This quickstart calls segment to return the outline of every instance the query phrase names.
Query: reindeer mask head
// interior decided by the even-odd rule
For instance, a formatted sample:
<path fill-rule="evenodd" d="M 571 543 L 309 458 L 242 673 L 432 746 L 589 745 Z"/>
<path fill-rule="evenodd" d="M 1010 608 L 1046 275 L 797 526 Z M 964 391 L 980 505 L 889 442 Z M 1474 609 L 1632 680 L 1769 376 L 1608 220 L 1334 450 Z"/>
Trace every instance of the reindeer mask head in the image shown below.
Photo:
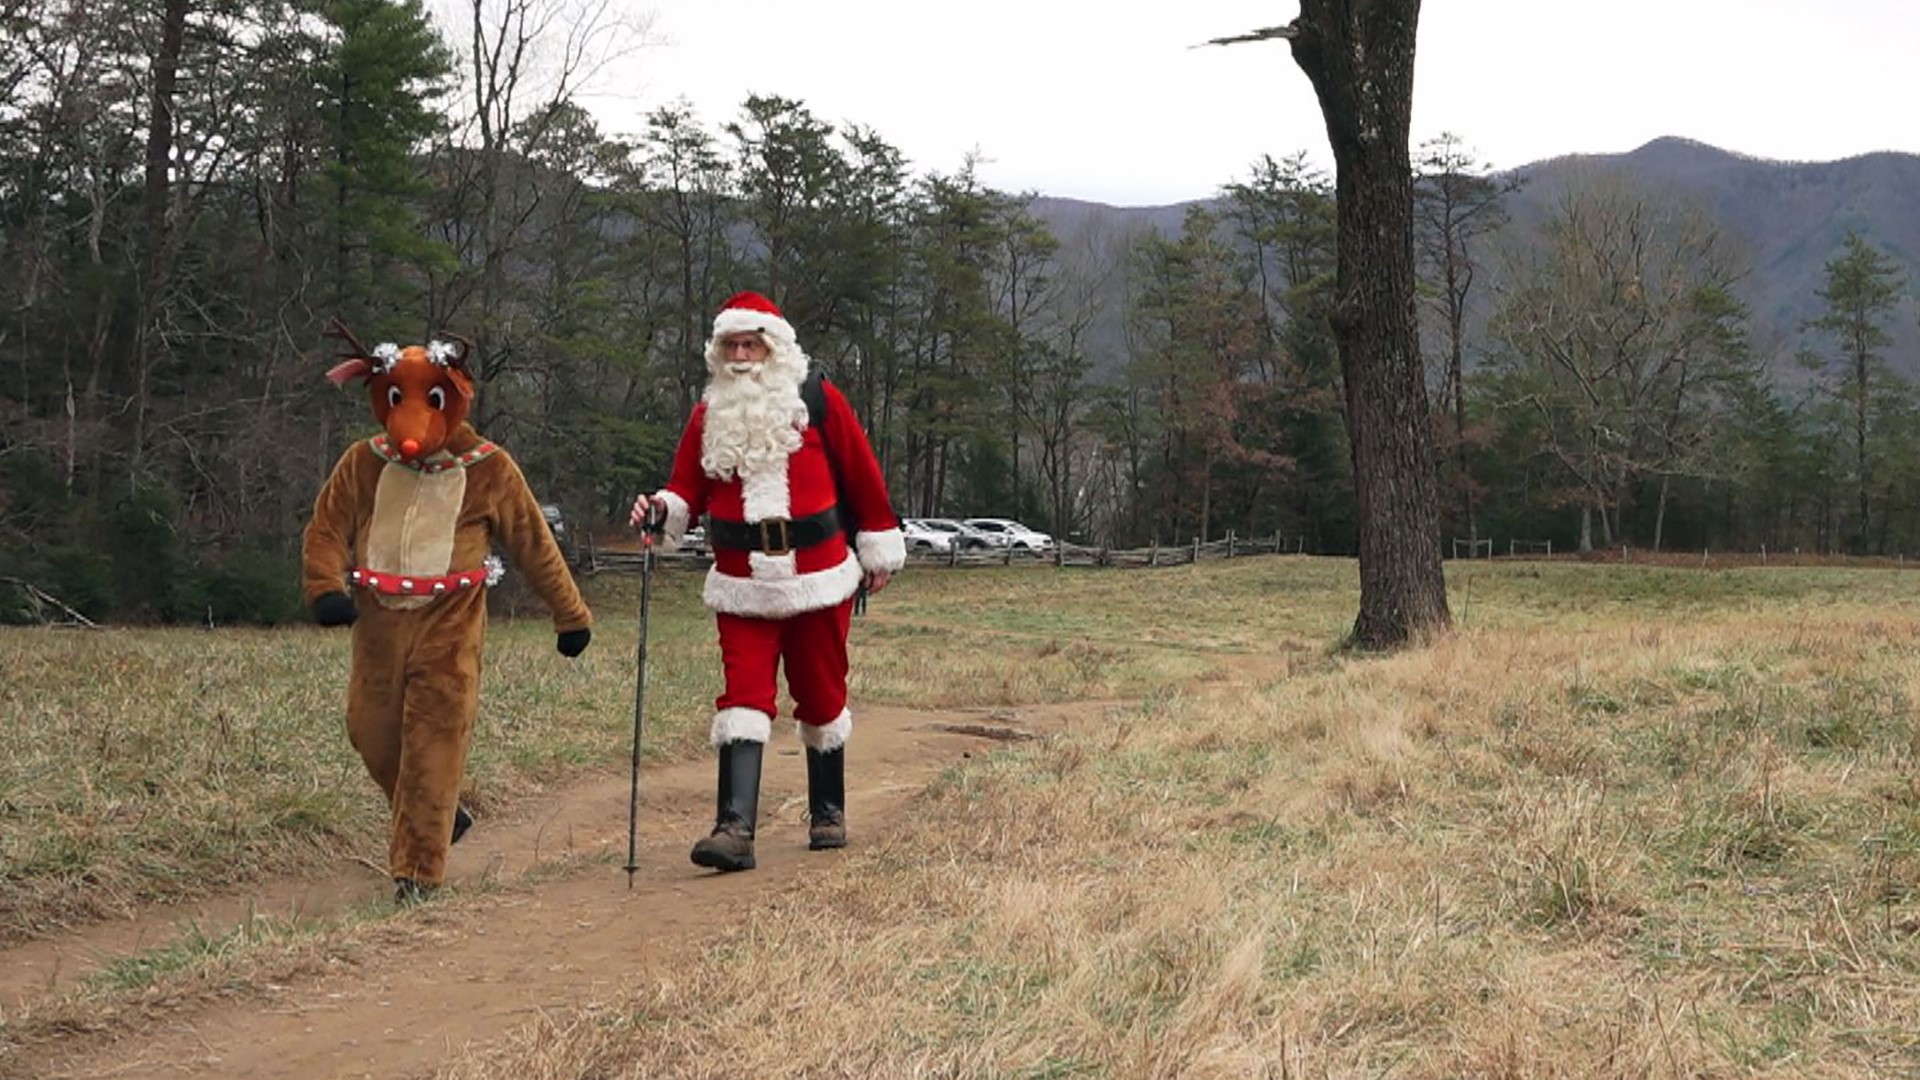
<path fill-rule="evenodd" d="M 374 414 L 385 428 L 390 445 L 410 461 L 441 450 L 450 436 L 465 421 L 475 389 L 466 365 L 471 346 L 466 339 L 449 334 L 452 342 L 433 340 L 426 345 L 401 347 L 387 342 L 368 350 L 335 318 L 326 333 L 348 346 L 342 362 L 327 372 L 327 378 L 340 387 L 357 378 L 366 381 Z"/>

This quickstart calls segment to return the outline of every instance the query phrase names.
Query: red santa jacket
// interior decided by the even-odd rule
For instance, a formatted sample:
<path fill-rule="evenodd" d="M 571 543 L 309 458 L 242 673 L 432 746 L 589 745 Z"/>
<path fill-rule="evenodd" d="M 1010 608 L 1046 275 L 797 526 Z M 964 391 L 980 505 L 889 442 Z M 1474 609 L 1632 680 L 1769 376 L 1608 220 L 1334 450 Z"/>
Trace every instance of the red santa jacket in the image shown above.
<path fill-rule="evenodd" d="M 680 441 L 668 485 L 659 494 L 669 506 L 664 539 L 669 550 L 678 545 L 691 521 L 705 513 L 722 520 L 751 523 L 803 519 L 837 505 L 842 521 L 855 524 L 857 552 L 849 551 L 844 534 L 837 531 L 822 542 L 783 554 L 716 549 L 704 590 L 705 604 L 716 611 L 747 616 L 777 618 L 836 605 L 852 597 L 866 571 L 899 569 L 905 562 L 904 538 L 874 452 L 849 403 L 833 384 L 824 382 L 826 405 L 824 445 L 821 430 L 807 426 L 801 446 L 773 469 L 721 480 L 705 474 L 701 462 L 706 403 L 697 404 Z"/>

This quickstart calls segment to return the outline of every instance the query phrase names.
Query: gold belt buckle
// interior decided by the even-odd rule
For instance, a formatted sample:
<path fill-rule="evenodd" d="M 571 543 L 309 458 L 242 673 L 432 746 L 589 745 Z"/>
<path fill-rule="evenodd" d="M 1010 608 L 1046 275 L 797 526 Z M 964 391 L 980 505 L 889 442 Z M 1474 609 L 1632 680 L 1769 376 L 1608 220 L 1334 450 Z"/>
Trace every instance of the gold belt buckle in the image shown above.
<path fill-rule="evenodd" d="M 759 522 L 762 551 L 771 556 L 782 556 L 790 553 L 790 522 L 786 519 L 767 519 Z M 777 526 L 778 538 L 777 547 L 769 526 Z"/>

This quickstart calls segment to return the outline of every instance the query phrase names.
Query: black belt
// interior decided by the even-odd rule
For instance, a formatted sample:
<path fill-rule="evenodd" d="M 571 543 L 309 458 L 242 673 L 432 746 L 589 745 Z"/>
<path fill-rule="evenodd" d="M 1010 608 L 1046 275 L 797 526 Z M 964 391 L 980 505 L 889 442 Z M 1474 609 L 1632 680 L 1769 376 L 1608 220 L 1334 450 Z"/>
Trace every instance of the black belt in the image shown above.
<path fill-rule="evenodd" d="M 839 518 L 835 506 L 816 514 L 799 520 L 771 519 L 750 523 L 713 518 L 708 523 L 707 534 L 709 545 L 715 549 L 757 551 L 777 556 L 821 543 L 840 532 Z"/>

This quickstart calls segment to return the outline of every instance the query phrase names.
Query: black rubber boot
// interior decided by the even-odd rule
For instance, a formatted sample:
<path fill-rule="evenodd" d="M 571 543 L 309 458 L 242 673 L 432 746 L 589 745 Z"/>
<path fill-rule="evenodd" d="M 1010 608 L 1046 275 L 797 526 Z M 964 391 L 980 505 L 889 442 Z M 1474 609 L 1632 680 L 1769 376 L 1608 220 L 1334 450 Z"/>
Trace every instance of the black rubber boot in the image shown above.
<path fill-rule="evenodd" d="M 843 849 L 847 842 L 845 822 L 845 754 L 843 746 L 827 753 L 811 748 L 806 751 L 809 796 L 809 850 Z"/>
<path fill-rule="evenodd" d="M 761 772 L 763 743 L 736 740 L 719 748 L 716 824 L 710 836 L 695 843 L 691 853 L 692 863 L 724 872 L 752 869 L 756 866 L 753 843 Z"/>
<path fill-rule="evenodd" d="M 457 844 L 473 824 L 473 818 L 464 806 L 457 805 L 452 830 L 450 844 Z"/>

